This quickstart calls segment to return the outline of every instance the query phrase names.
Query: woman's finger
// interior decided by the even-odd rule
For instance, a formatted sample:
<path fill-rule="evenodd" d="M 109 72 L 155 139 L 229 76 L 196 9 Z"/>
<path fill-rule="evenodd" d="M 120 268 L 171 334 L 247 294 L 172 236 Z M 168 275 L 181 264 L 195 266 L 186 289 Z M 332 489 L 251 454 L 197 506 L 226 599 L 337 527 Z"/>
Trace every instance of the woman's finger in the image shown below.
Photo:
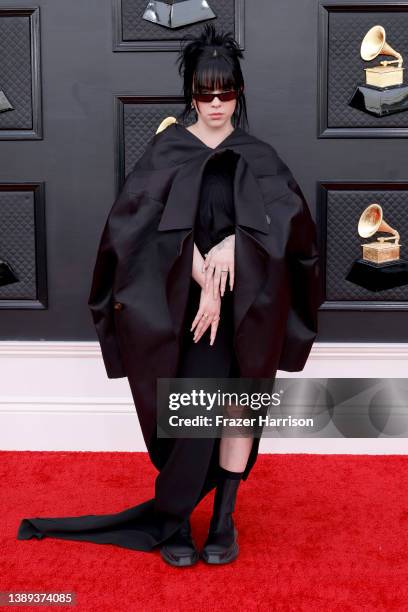
<path fill-rule="evenodd" d="M 193 320 L 190 330 L 191 331 L 193 331 L 194 327 L 199 324 L 205 312 L 205 308 L 204 304 L 201 304 L 198 309 L 197 313 L 194 319 Z"/>
<path fill-rule="evenodd" d="M 213 296 L 215 300 L 220 291 L 221 270 L 221 268 L 220 264 L 215 267 L 214 275 L 213 292 Z"/>
<path fill-rule="evenodd" d="M 229 270 L 229 282 L 231 292 L 233 290 L 234 280 L 234 265 L 232 265 Z"/>
<path fill-rule="evenodd" d="M 202 266 L 202 273 L 204 273 L 207 267 L 208 263 L 206 257 L 207 259 L 208 253 L 205 253 L 204 256 L 204 258 Z"/>
<path fill-rule="evenodd" d="M 201 334 L 203 329 L 207 323 L 208 319 L 209 321 L 209 316 L 207 317 L 204 316 L 205 311 L 201 308 L 201 315 L 198 322 L 194 335 L 194 341 Z"/>
<path fill-rule="evenodd" d="M 211 248 L 207 253 L 204 254 L 203 269 L 203 273 L 208 267 L 208 266 L 212 259 L 213 251 Z"/>
<path fill-rule="evenodd" d="M 197 327 L 194 337 L 194 341 L 197 342 L 202 336 L 205 332 L 209 325 L 211 321 L 210 317 L 206 318 L 203 317 Z"/>
<path fill-rule="evenodd" d="M 219 323 L 220 317 L 221 316 L 218 316 L 212 321 L 211 326 L 210 345 L 212 346 L 215 340 L 216 335 Z"/>
<path fill-rule="evenodd" d="M 190 330 L 190 332 L 192 332 L 194 328 L 197 324 L 199 320 L 199 313 L 197 313 L 192 323 Z"/>
<path fill-rule="evenodd" d="M 207 293 L 209 289 L 210 281 L 213 277 L 214 268 L 215 268 L 214 264 L 210 264 L 207 269 L 205 275 L 205 290 Z"/>
<path fill-rule="evenodd" d="M 221 274 L 220 291 L 221 296 L 223 296 L 225 292 L 226 283 L 228 275 L 228 271 L 221 270 Z"/>
<path fill-rule="evenodd" d="M 195 343 L 199 335 L 201 328 L 201 321 L 200 321 L 197 326 L 194 332 L 193 339 L 193 340 Z"/>

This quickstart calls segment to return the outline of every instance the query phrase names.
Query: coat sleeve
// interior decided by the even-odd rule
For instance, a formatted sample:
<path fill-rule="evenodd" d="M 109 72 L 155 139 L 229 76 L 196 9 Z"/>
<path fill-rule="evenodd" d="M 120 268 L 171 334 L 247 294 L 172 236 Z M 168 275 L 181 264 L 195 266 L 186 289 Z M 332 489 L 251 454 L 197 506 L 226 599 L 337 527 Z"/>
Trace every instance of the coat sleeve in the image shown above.
<path fill-rule="evenodd" d="M 137 198 L 134 192 L 142 185 L 138 177 L 151 170 L 151 156 L 156 136 L 152 137 L 146 148 L 144 153 L 128 174 L 119 194 L 113 203 L 102 231 L 96 256 L 88 302 L 88 304 L 99 341 L 106 371 L 108 378 L 119 378 L 127 376 L 122 360 L 115 327 L 115 322 L 113 294 L 122 233 L 126 231 L 126 225 L 129 221 L 130 210 L 136 210 L 137 204 Z"/>
<path fill-rule="evenodd" d="M 113 303 L 113 291 L 117 262 L 117 253 L 114 242 L 115 234 L 115 219 L 120 215 L 120 211 L 126 208 L 130 195 L 127 188 L 127 181 L 112 206 L 102 232 L 96 257 L 88 303 L 99 341 L 108 378 L 118 378 L 127 376 L 122 363 L 115 329 Z"/>
<path fill-rule="evenodd" d="M 307 360 L 318 331 L 318 309 L 322 302 L 321 291 L 319 258 L 316 225 L 312 218 L 309 207 L 299 186 L 287 166 L 279 159 L 278 173 L 287 185 L 288 195 L 288 204 L 293 210 L 290 220 L 290 224 L 286 250 L 291 296 L 291 302 L 287 321 L 285 338 L 280 357 L 279 369 L 286 371 L 298 371 L 303 370 Z"/>

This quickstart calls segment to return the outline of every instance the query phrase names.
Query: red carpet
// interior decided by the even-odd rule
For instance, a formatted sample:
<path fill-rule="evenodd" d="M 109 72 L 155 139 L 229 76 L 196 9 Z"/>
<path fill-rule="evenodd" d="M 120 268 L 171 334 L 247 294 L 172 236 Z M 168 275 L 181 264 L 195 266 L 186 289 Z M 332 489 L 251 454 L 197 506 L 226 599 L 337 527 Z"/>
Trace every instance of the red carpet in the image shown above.
<path fill-rule="evenodd" d="M 156 611 L 227 610 L 237 608 L 246 611 L 404 611 L 408 609 L 408 456 L 310 455 L 261 455 L 247 481 L 241 485 L 234 516 L 239 531 L 240 555 L 236 561 L 226 566 L 207 566 L 201 562 L 189 569 L 173 568 L 162 562 L 158 552 L 146 553 L 123 549 L 108 545 L 50 539 L 23 541 L 16 540 L 18 525 L 22 517 L 61 516 L 117 512 L 152 497 L 155 471 L 145 453 L 39 452 L 17 452 L 1 451 L 0 458 L 2 509 L 2 530 L 0 572 L 0 591 L 76 591 L 78 606 L 30 606 L 1 608 L 25 610 L 132 611 Z M 213 496 L 213 491 L 193 513 L 192 523 L 197 543 L 202 544 L 206 534 Z"/>

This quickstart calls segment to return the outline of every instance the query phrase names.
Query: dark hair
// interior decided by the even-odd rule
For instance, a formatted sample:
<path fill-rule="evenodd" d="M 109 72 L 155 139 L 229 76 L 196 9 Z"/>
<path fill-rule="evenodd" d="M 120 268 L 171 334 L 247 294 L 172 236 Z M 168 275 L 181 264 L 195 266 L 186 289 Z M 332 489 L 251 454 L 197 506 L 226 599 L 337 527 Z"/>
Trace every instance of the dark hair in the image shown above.
<path fill-rule="evenodd" d="M 182 123 L 187 123 L 191 113 L 196 111 L 191 108 L 193 87 L 194 83 L 194 91 L 201 92 L 205 89 L 209 90 L 222 89 L 220 90 L 237 89 L 238 95 L 235 109 L 232 120 L 234 127 L 238 125 L 245 128 L 248 126 L 245 95 L 243 91 L 244 83 L 239 58 L 243 58 L 243 54 L 231 32 L 217 31 L 212 23 L 204 25 L 200 35 L 196 37 L 187 36 L 182 39 L 180 53 L 176 61 L 179 65 L 178 70 L 183 79 L 183 88 L 185 107 L 178 117 Z M 186 40 L 190 42 L 183 45 Z"/>

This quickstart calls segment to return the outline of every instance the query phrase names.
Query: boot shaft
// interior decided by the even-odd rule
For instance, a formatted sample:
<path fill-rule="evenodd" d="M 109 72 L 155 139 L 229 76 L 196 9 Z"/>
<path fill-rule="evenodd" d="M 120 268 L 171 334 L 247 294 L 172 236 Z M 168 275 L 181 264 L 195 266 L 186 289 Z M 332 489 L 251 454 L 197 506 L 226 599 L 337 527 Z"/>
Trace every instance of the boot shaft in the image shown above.
<path fill-rule="evenodd" d="M 211 523 L 210 527 L 212 531 L 217 531 L 220 529 L 229 528 L 233 528 L 233 521 L 231 516 L 235 509 L 237 493 L 241 479 L 235 479 L 223 478 L 217 485 L 214 498 L 213 514 L 211 519 Z"/>

